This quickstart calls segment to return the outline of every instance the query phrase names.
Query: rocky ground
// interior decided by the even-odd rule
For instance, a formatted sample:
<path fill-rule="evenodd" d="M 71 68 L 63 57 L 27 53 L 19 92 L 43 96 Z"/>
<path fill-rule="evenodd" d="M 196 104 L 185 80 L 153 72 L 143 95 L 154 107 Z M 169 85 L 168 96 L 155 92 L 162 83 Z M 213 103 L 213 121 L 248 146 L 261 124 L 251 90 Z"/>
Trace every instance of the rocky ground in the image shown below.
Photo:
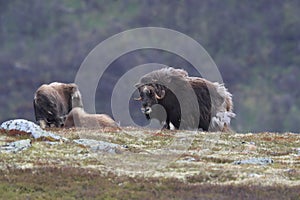
<path fill-rule="evenodd" d="M 95 198 L 102 199 L 300 199 L 300 134 L 286 133 L 247 133 L 243 134 L 233 133 L 216 133 L 184 131 L 163 131 L 129 128 L 117 132 L 83 129 L 49 129 L 45 137 L 38 137 L 26 131 L 8 130 L 2 127 L 0 137 L 0 199 L 91 199 Z"/>

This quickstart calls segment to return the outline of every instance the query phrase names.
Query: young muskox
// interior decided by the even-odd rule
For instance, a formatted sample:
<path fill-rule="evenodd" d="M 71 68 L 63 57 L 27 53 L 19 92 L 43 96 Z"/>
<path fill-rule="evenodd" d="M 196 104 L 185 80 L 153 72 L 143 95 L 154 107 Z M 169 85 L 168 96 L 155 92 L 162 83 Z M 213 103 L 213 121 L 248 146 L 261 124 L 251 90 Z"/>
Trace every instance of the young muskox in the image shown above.
<path fill-rule="evenodd" d="M 229 131 L 230 120 L 236 115 L 232 111 L 233 109 L 232 96 L 222 84 L 217 83 L 213 83 L 205 79 L 197 77 L 189 77 L 187 72 L 181 69 L 175 69 L 170 67 L 151 72 L 143 76 L 136 85 L 141 96 L 135 100 L 140 100 L 142 104 L 141 110 L 145 115 L 147 119 L 155 118 L 165 123 L 163 128 L 170 129 L 170 124 L 171 122 L 176 129 L 201 129 L 205 131 Z"/>
<path fill-rule="evenodd" d="M 112 118 L 105 114 L 89 114 L 85 112 L 83 108 L 82 108 L 76 107 L 78 108 L 73 108 L 69 114 L 67 115 L 64 126 L 66 128 L 76 127 L 95 128 L 107 128 L 115 130 L 120 130 L 119 126 Z"/>
<path fill-rule="evenodd" d="M 36 120 L 42 128 L 53 126 L 59 127 L 63 126 L 66 115 L 71 111 L 72 107 L 83 107 L 81 96 L 77 85 L 73 83 L 69 84 L 55 82 L 50 84 L 44 84 L 37 89 L 34 96 L 34 101 L 33 101 Z"/>

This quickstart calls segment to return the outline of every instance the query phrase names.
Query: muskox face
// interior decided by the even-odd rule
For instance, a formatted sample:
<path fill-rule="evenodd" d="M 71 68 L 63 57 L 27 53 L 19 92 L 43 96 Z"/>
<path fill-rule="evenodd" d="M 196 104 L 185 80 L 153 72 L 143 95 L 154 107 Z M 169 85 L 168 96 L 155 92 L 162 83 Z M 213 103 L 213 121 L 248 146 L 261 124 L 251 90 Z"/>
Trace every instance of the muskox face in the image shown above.
<path fill-rule="evenodd" d="M 147 119 L 150 119 L 150 114 L 152 111 L 152 106 L 155 104 L 159 103 L 159 100 L 163 99 L 163 98 L 165 94 L 165 90 L 159 90 L 156 88 L 152 86 L 146 85 L 142 85 L 144 86 L 138 86 L 140 97 L 135 99 L 141 101 L 142 105 L 141 111 L 144 113 Z"/>

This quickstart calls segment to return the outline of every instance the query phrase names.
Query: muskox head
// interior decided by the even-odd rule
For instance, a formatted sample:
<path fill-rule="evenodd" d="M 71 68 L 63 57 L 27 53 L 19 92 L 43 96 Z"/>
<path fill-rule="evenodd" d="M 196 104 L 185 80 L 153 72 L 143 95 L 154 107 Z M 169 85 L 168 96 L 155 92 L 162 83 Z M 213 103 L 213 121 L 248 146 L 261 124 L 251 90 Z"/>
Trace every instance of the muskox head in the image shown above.
<path fill-rule="evenodd" d="M 162 101 L 165 96 L 166 90 L 162 87 L 164 86 L 146 84 L 146 85 L 137 84 L 136 86 L 138 89 L 140 97 L 134 99 L 141 102 L 142 106 L 141 110 L 145 115 L 147 119 L 150 119 L 150 114 L 152 111 L 152 106 L 159 103 L 159 101 Z"/>

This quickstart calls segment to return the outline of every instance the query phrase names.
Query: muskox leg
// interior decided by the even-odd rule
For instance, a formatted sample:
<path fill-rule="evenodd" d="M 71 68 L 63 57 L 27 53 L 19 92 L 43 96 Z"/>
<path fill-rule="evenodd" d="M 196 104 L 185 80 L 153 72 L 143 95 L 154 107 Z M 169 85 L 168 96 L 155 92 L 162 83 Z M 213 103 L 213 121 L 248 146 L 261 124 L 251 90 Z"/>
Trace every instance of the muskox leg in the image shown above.
<path fill-rule="evenodd" d="M 76 91 L 72 94 L 71 98 L 72 102 L 71 101 L 72 105 L 71 105 L 72 107 L 70 108 L 79 107 L 83 108 L 82 98 L 80 93 L 78 89 L 76 87 Z"/>
<path fill-rule="evenodd" d="M 202 119 L 201 121 L 201 118 L 198 126 L 198 129 L 202 129 L 204 131 L 209 131 L 210 124 L 209 120 L 204 120 Z"/>
<path fill-rule="evenodd" d="M 163 122 L 163 126 L 161 130 L 165 130 L 166 129 L 170 130 L 170 127 L 169 122 Z"/>
<path fill-rule="evenodd" d="M 234 133 L 234 132 L 229 125 L 225 124 L 222 130 L 222 132 L 233 133 Z"/>
<path fill-rule="evenodd" d="M 47 125 L 47 122 L 44 120 L 38 120 L 38 122 L 39 126 L 43 129 L 45 129 Z"/>
<path fill-rule="evenodd" d="M 163 122 L 163 125 L 162 130 L 166 130 L 164 129 L 170 130 L 171 128 L 170 123 L 171 123 L 168 116 L 167 117 L 166 121 Z M 172 125 L 174 128 L 173 124 Z"/>

